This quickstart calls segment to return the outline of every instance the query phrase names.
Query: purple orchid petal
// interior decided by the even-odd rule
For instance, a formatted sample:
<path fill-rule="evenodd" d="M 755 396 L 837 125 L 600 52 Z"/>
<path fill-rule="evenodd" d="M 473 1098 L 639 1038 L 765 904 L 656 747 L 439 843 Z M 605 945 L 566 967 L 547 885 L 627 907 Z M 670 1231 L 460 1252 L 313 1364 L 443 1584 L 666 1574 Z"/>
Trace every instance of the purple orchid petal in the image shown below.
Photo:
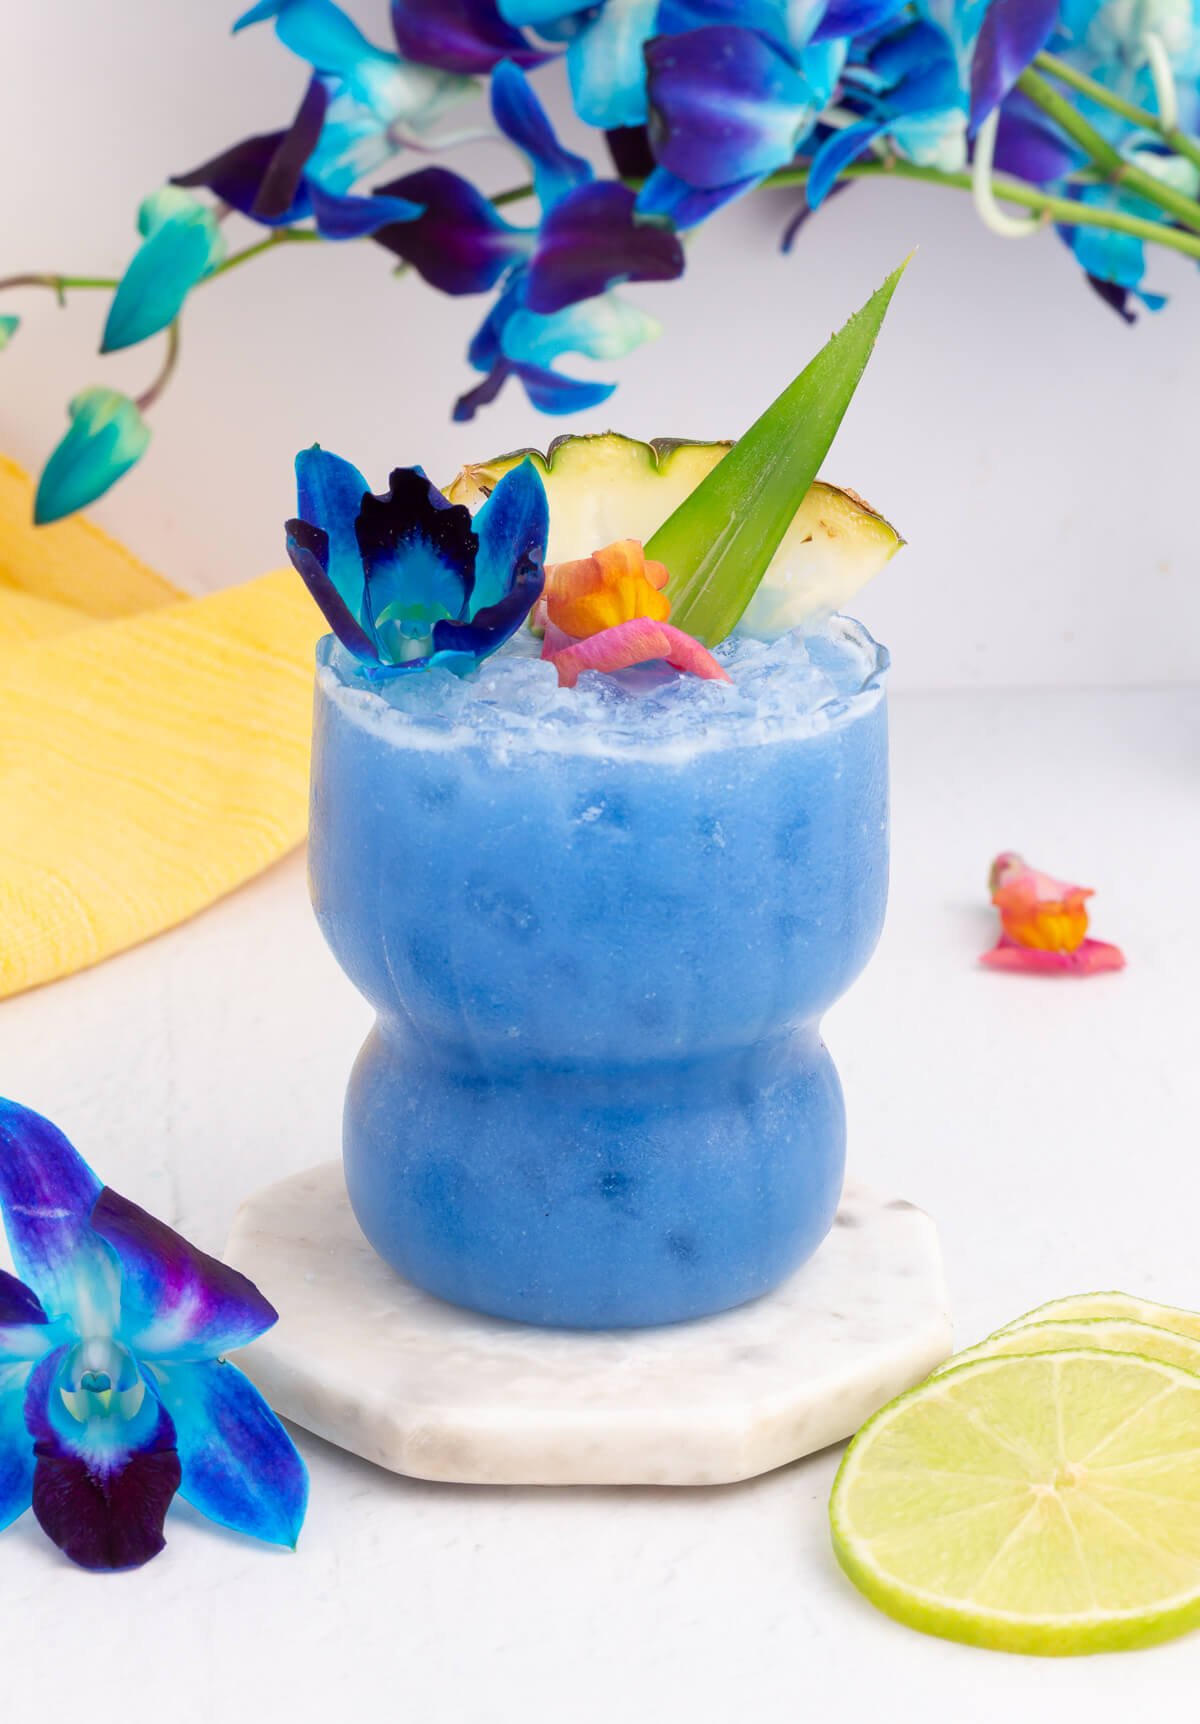
<path fill-rule="evenodd" d="M 308 1473 L 284 1427 L 251 1382 L 232 1363 L 175 1364 L 157 1371 L 162 1400 L 174 1423 L 182 1469 L 181 1495 L 209 1519 L 227 1528 L 276 1544 L 295 1547 L 304 1518 L 308 1499 Z"/>
<path fill-rule="evenodd" d="M 0 1328 L 12 1325 L 45 1325 L 49 1320 L 36 1294 L 20 1280 L 0 1269 Z"/>
<path fill-rule="evenodd" d="M 356 656 L 368 663 L 379 663 L 379 656 L 375 644 L 363 629 L 327 573 L 330 558 L 329 537 L 324 531 L 303 520 L 293 519 L 286 523 L 286 547 L 290 561 L 301 577 L 335 635 Z"/>
<path fill-rule="evenodd" d="M 635 221 L 636 197 L 632 190 L 616 182 L 605 181 L 578 188 L 556 205 L 544 219 L 529 271 L 525 300 L 530 310 L 542 313 L 552 312 L 583 299 L 591 298 L 617 282 L 677 279 L 684 272 L 684 253 L 677 235 L 657 223 Z"/>
<path fill-rule="evenodd" d="M 1014 176 L 1039 186 L 1049 185 L 1069 174 L 1078 163 L 1078 155 L 1066 138 L 1030 108 L 1020 107 L 1010 98 L 1001 112 L 996 135 L 993 164 L 996 171 Z"/>
<path fill-rule="evenodd" d="M 30 1372 L 28 1365 L 0 1364 L 0 1531 L 11 1524 L 31 1506 L 35 1458 L 24 1417 L 25 1390 Z"/>
<path fill-rule="evenodd" d="M 333 241 L 357 239 L 371 235 L 389 224 L 413 221 L 422 214 L 422 206 L 407 199 L 376 194 L 368 195 L 334 195 L 314 182 L 309 189 L 313 216 L 322 238 Z"/>
<path fill-rule="evenodd" d="M 792 251 L 802 230 L 816 212 L 805 199 L 798 207 L 786 225 L 780 240 L 780 251 L 786 255 Z M 856 182 L 852 180 L 840 179 L 833 184 L 824 200 L 823 207 L 850 188 Z"/>
<path fill-rule="evenodd" d="M 981 123 L 1008 95 L 1021 73 L 1047 44 L 1057 24 L 1059 9 L 1058 0 L 991 0 L 983 18 L 971 65 L 969 127 L 972 135 Z"/>
<path fill-rule="evenodd" d="M 514 262 L 525 255 L 532 245 L 532 235 L 509 224 L 498 215 L 492 203 L 468 181 L 449 170 L 431 166 L 377 188 L 378 195 L 401 198 L 422 206 L 424 212 L 417 219 L 385 226 L 376 232 L 373 239 L 414 267 L 429 284 L 452 296 L 489 291 Z"/>
<path fill-rule="evenodd" d="M 173 177 L 171 184 L 187 187 L 203 186 L 242 213 L 268 226 L 282 226 L 304 218 L 310 211 L 308 188 L 304 180 L 304 168 L 317 146 L 328 107 L 328 87 L 322 79 L 313 76 L 292 125 L 286 130 L 256 136 L 236 145 L 191 172 Z"/>
<path fill-rule="evenodd" d="M 81 1298 L 101 1316 L 115 1311 L 116 1275 L 108 1253 L 90 1237 L 89 1215 L 101 1189 L 100 1181 L 57 1127 L 38 1114 L 11 1101 L 0 1099 L 0 1207 L 19 1278 L 36 1289 L 44 1309 L 52 1315 L 74 1311 Z"/>
<path fill-rule="evenodd" d="M 575 188 L 590 183 L 594 176 L 590 163 L 561 146 L 543 108 L 524 73 L 509 61 L 497 67 L 492 79 L 491 100 L 493 116 L 500 129 L 531 161 L 535 190 L 544 212 L 550 209 Z"/>
<path fill-rule="evenodd" d="M 666 220 L 675 228 L 682 231 L 700 224 L 718 209 L 755 188 L 760 182 L 760 176 L 753 176 L 720 186 L 700 189 L 692 186 L 664 167 L 657 167 L 643 185 L 637 196 L 637 214 L 648 220 Z"/>
<path fill-rule="evenodd" d="M 120 1339 L 138 1356 L 145 1359 L 201 1360 L 248 1344 L 277 1321 L 275 1310 L 247 1277 L 191 1245 L 172 1229 L 111 1189 L 104 1187 L 90 1216 L 93 1230 L 113 1248 L 122 1268 Z"/>
<path fill-rule="evenodd" d="M 872 142 L 887 131 L 889 122 L 885 120 L 866 120 L 831 133 L 813 154 L 806 187 L 806 196 L 811 209 L 816 210 L 826 198 L 843 170 L 868 150 Z"/>
<path fill-rule="evenodd" d="M 519 31 L 504 21 L 493 0 L 391 0 L 391 19 L 400 54 L 410 61 L 460 74 L 489 73 L 500 61 L 508 60 L 525 67 L 535 67 L 552 56 L 533 47 Z"/>
<path fill-rule="evenodd" d="M 68 1416 L 62 1411 L 58 1384 L 66 1349 L 60 1349 L 38 1364 L 30 1376 L 24 1399 L 24 1418 L 29 1435 L 34 1439 L 33 1510 L 45 1533 L 73 1562 L 92 1570 L 119 1570 L 141 1566 L 164 1548 L 163 1522 L 182 1478 L 172 1422 L 149 1385 L 137 1416 L 118 1426 L 121 1443 L 109 1442 L 100 1455 L 76 1444 L 64 1427 Z M 77 1427 L 86 1445 L 87 1426 Z"/>
<path fill-rule="evenodd" d="M 904 10 L 907 0 L 830 0 L 814 30 L 810 39 L 814 44 L 842 38 L 860 37 L 874 31 Z"/>
<path fill-rule="evenodd" d="M 717 25 L 676 36 L 655 38 L 646 45 L 650 112 L 649 131 L 657 161 L 694 187 L 709 188 L 764 175 L 792 161 L 800 134 L 814 116 L 812 91 L 785 55 L 762 36 L 740 27 Z"/>

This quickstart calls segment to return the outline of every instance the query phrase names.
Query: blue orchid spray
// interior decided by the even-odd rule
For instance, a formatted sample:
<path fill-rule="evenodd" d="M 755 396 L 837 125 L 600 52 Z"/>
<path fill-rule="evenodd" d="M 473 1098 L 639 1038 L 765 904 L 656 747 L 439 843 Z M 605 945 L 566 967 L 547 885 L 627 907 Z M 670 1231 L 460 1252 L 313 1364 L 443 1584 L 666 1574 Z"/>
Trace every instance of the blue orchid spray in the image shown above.
<path fill-rule="evenodd" d="M 248 1279 L 200 1251 L 99 1180 L 55 1125 L 28 1109 L 0 1099 L 0 1209 L 19 1278 L 0 1270 L 0 1529 L 31 1507 L 43 1530 L 70 1559 L 89 1570 L 139 1567 L 164 1548 L 163 1521 L 177 1492 L 212 1521 L 276 1544 L 294 1546 L 306 1511 L 307 1471 L 281 1424 L 248 1379 L 222 1355 L 254 1340 L 276 1321 L 276 1313 Z"/>
<path fill-rule="evenodd" d="M 566 355 L 607 362 L 624 356 L 658 331 L 649 312 L 616 291 L 624 282 L 669 283 L 685 271 L 681 237 L 760 186 L 795 187 L 797 203 L 783 235 L 783 251 L 832 194 L 861 181 L 907 178 L 953 190 L 992 232 L 1009 240 L 1054 235 L 1072 252 L 1089 287 L 1127 322 L 1165 301 L 1146 281 L 1148 247 L 1200 259 L 1200 0 L 792 0 L 391 0 L 391 43 L 374 43 L 334 0 L 257 0 L 233 28 L 270 28 L 302 68 L 302 83 L 274 127 L 229 144 L 142 201 L 137 249 L 120 278 L 38 272 L 10 277 L 0 288 L 112 292 L 100 351 L 107 353 L 166 334 L 166 357 L 148 389 L 132 397 L 95 383 L 72 400 L 69 428 L 47 463 L 37 495 L 37 520 L 50 522 L 98 497 L 141 457 L 151 438 L 146 417 L 174 373 L 189 299 L 279 246 L 356 243 L 409 267 L 439 293 L 492 298 L 466 349 L 479 381 L 459 393 L 453 412 L 467 420 L 513 382 L 544 413 L 583 411 L 606 399 L 614 385 L 559 368 Z M 495 193 L 434 158 L 481 140 L 523 162 L 524 178 Z M 587 156 L 562 144 L 530 79 L 553 80 L 560 60 L 577 118 L 597 136 Z M 17 332 L 17 315 L 0 317 L 0 347 Z M 242 222 L 258 230 L 246 243 L 232 241 Z"/>

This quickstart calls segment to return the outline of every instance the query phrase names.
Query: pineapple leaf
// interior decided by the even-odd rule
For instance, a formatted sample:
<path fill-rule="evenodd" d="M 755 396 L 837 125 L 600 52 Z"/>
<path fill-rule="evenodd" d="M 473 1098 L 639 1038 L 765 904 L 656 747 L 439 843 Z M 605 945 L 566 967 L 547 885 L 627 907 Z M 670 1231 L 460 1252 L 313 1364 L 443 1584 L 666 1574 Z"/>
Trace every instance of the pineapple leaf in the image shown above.
<path fill-rule="evenodd" d="M 646 556 L 664 563 L 671 573 L 666 591 L 672 602 L 671 623 L 712 647 L 730 634 L 746 610 L 828 450 L 862 376 L 893 293 L 908 263 L 907 258 L 746 432 L 645 544 Z"/>

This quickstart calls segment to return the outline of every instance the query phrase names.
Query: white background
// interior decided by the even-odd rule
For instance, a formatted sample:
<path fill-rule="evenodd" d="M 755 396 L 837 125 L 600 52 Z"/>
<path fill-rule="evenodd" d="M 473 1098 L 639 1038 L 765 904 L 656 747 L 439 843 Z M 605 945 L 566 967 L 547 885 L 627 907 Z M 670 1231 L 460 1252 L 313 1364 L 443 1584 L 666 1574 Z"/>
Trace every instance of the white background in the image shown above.
<path fill-rule="evenodd" d="M 888 926 L 875 961 L 829 1020 L 830 1043 L 847 1088 L 854 1173 L 923 1204 L 939 1222 L 961 1344 L 1057 1294 L 1107 1285 L 1199 1306 L 1196 1013 L 1199 708 L 1195 691 L 1003 693 L 1032 685 L 1197 681 L 1200 671 L 1200 601 L 1193 547 L 1198 312 L 1192 271 L 1155 264 L 1177 303 L 1131 334 L 1090 299 L 1052 237 L 1009 246 L 977 230 L 964 199 L 900 185 L 854 189 L 825 213 L 786 263 L 769 249 L 781 209 L 735 210 L 693 244 L 694 272 L 682 286 L 645 292 L 667 324 L 662 341 L 624 364 L 611 422 L 637 434 L 736 432 L 915 240 L 922 248 L 829 468 L 896 518 L 912 545 L 860 608 L 896 652 L 894 884 Z M 461 1490 L 395 1479 L 298 1432 L 313 1478 L 313 1507 L 297 1555 L 268 1552 L 173 1509 L 166 1554 L 139 1574 L 100 1580 L 69 1569 L 27 1517 L 0 1538 L 0 1657 L 6 1717 L 77 1716 L 105 1724 L 414 1719 L 419 1724 L 792 1724 L 799 1719 L 997 1724 L 1078 1716 L 1093 1724 L 1194 1715 L 1200 1636 L 1145 1654 L 1059 1664 L 985 1654 L 910 1633 L 875 1613 L 839 1575 L 829 1550 L 824 1507 L 838 1454 L 821 1455 L 746 1486 L 706 1492 Z M 335 1153 L 342 1084 L 368 1015 L 320 943 L 296 857 L 189 925 L 80 976 L 0 1005 L 0 1088 L 55 1117 L 113 1184 L 215 1250 L 245 1192 Z M 293 449 L 317 436 L 375 472 L 419 457 L 434 471 L 553 432 L 512 394 L 471 429 L 450 426 L 447 405 L 468 376 L 460 354 L 481 305 L 436 298 L 363 247 L 279 256 L 199 296 L 188 315 L 183 373 L 159 414 L 154 452 L 99 513 L 147 557 L 186 585 L 215 586 L 277 563 Z M 130 250 L 135 201 L 162 176 L 289 114 L 303 77 L 264 30 L 229 43 L 219 0 L 47 0 L 3 7 L 1 266 L 117 270 Z M 982 888 L 989 855 L 1015 843 L 1041 864 L 1100 886 L 1096 932 L 1127 946 L 1129 971 L 1075 985 L 990 975 L 974 962 L 995 931 Z M 138 388 L 158 357 L 90 358 L 103 305 L 23 296 L 29 323 L 0 364 L 0 444 L 36 465 L 59 433 L 68 392 L 100 378 Z"/>
<path fill-rule="evenodd" d="M 617 395 L 579 428 L 704 437 L 735 435 L 914 244 L 920 245 L 867 378 L 827 465 L 827 476 L 855 486 L 900 527 L 910 547 L 855 608 L 894 652 L 896 686 L 924 688 L 1191 681 L 1200 676 L 1200 572 L 1196 551 L 1196 403 L 1200 396 L 1200 284 L 1187 261 L 1156 254 L 1149 278 L 1174 296 L 1167 311 L 1129 331 L 1092 296 L 1054 235 L 1004 243 L 979 228 L 965 194 L 896 183 L 853 187 L 812 222 L 787 260 L 774 242 L 798 194 L 776 194 L 725 214 L 689 242 L 690 271 L 683 283 L 632 290 L 665 326 L 661 339 L 600 373 L 621 380 Z M 462 461 L 545 440 L 566 427 L 530 410 L 514 386 L 467 427 L 450 424 L 451 400 L 475 380 L 462 355 L 487 300 L 442 298 L 414 279 L 393 280 L 387 255 L 364 244 L 275 255 L 198 293 L 185 318 L 182 372 L 153 416 L 155 441 L 143 464 L 100 505 L 97 516 L 181 585 L 211 589 L 279 564 L 295 448 L 318 438 L 381 480 L 391 465 L 416 461 L 446 479 Z M 286 123 L 304 86 L 304 70 L 263 26 L 229 39 L 233 0 L 45 0 L 38 6 L 4 5 L 5 100 L 0 105 L 0 275 L 29 268 L 116 274 L 133 251 L 136 204 L 154 186 L 246 135 Z M 0 363 L 0 445 L 36 469 L 64 428 L 67 397 L 93 381 L 141 390 L 158 365 L 161 343 L 103 360 L 94 355 L 106 296 L 79 294 L 64 315 L 46 292 L 4 296 L 28 321 Z M 523 178 L 518 158 L 497 152 L 485 164 L 494 188 Z M 381 0 L 357 11 L 383 37 Z M 538 81 L 556 91 L 556 69 Z"/>

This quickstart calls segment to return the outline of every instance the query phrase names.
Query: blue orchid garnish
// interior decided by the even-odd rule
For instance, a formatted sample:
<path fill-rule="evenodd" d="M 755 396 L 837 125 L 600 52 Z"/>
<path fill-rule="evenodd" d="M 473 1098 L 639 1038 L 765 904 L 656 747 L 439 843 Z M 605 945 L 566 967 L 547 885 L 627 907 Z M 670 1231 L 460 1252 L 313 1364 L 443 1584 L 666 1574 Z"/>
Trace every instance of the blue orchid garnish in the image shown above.
<path fill-rule="evenodd" d="M 447 169 L 432 166 L 388 183 L 379 192 L 423 205 L 417 220 L 379 228 L 374 237 L 443 291 L 454 294 L 480 293 L 500 285 L 498 299 L 468 349 L 468 360 L 486 379 L 456 403 L 455 418 L 468 420 L 482 403 L 493 399 L 510 376 L 519 380 L 538 409 L 562 414 L 598 405 L 612 393 L 613 385 L 562 376 L 552 362 L 566 352 L 601 358 L 618 357 L 658 331 L 650 316 L 624 306 L 610 290 L 624 281 L 665 281 L 682 275 L 684 260 L 679 238 L 665 226 L 637 220 L 636 194 L 618 181 L 598 181 L 589 162 L 563 147 L 524 73 L 510 61 L 496 66 L 491 85 L 492 113 L 501 132 L 528 160 L 543 218 L 537 229 L 510 224 L 470 182 Z"/>
<path fill-rule="evenodd" d="M 162 1550 L 164 1519 L 176 1493 L 223 1527 L 285 1546 L 295 1545 L 307 1504 L 307 1471 L 284 1429 L 250 1381 L 221 1355 L 251 1342 L 275 1322 L 277 1314 L 248 1279 L 202 1252 L 100 1181 L 55 1125 L 25 1107 L 0 1099 L 0 1206 L 18 1278 L 0 1271 L 0 1529 L 31 1507 L 44 1532 L 73 1561 L 90 1570 L 139 1567 Z"/>
<path fill-rule="evenodd" d="M 98 386 L 82 391 L 69 404 L 70 427 L 51 455 L 41 475 L 35 498 L 34 517 L 37 524 L 46 524 L 77 511 L 104 493 L 142 457 L 150 441 L 150 431 L 136 402 L 120 392 Z"/>
<path fill-rule="evenodd" d="M 386 495 L 373 495 L 357 467 L 316 445 L 296 456 L 299 517 L 287 523 L 287 553 L 340 641 L 378 677 L 439 666 L 464 676 L 512 637 L 542 593 L 549 522 L 545 486 L 528 458 L 503 477 L 473 519 L 465 505 L 451 504 L 418 467 L 393 470 Z"/>

